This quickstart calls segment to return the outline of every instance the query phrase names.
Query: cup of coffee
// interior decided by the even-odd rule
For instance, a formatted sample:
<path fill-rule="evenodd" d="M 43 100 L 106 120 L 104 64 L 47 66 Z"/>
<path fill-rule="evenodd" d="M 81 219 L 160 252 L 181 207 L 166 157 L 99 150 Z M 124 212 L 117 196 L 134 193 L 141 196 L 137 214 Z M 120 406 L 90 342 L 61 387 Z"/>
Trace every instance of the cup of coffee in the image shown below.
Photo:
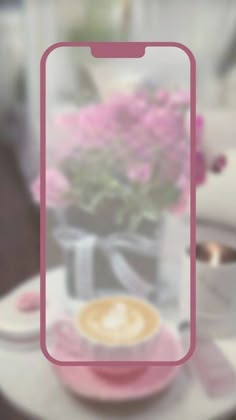
<path fill-rule="evenodd" d="M 225 336 L 235 334 L 236 298 L 235 299 L 236 287 L 235 277 L 236 269 L 236 249 L 215 240 L 213 241 L 205 241 L 196 243 L 196 283 L 197 313 L 197 326 L 200 333 L 203 334 L 217 336 Z M 186 249 L 183 262 L 182 284 L 180 305 L 181 315 L 181 319 L 190 320 L 190 250 Z"/>
<path fill-rule="evenodd" d="M 75 328 L 79 337 L 81 352 L 85 354 L 88 361 L 107 362 L 117 361 L 121 362 L 134 361 L 146 361 L 151 360 L 153 353 L 153 349 L 157 342 L 161 325 L 160 313 L 155 307 L 143 299 L 131 296 L 106 296 L 108 297 L 94 299 L 84 304 L 76 315 L 74 321 Z M 120 373 L 124 370 L 120 368 L 115 370 Z M 110 368 L 106 367 L 105 371 L 108 372 Z"/>

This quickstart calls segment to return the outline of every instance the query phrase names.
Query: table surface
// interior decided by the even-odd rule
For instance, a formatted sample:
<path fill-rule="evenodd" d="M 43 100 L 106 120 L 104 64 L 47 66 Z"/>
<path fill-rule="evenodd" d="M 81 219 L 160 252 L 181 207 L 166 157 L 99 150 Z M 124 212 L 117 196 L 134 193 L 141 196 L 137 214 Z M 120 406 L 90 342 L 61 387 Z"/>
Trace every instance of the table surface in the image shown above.
<path fill-rule="evenodd" d="M 42 354 L 37 342 L 35 349 L 21 349 L 13 346 L 7 348 L 1 345 L 0 352 L 0 387 L 3 394 L 14 404 L 30 414 L 46 420 L 63 420 L 67 418 L 74 420 L 81 418 L 90 420 L 127 418 L 132 419 L 142 419 L 145 415 L 146 419 L 154 420 L 158 419 L 173 420 L 177 418 L 184 420 L 203 420 L 226 415 L 236 408 L 236 397 L 232 394 L 226 397 L 217 399 L 209 399 L 198 381 L 187 366 L 182 368 L 179 376 L 162 396 L 157 396 L 149 400 L 125 405 L 119 405 L 119 410 L 116 405 L 87 402 L 74 396 L 67 391 L 57 379 L 50 364 Z M 39 290 L 39 277 L 35 277 L 0 300 L 0 316 L 7 307 L 11 308 L 11 316 L 8 320 L 8 328 L 16 315 L 13 303 L 17 295 L 24 291 Z M 58 299 L 62 289 L 60 285 L 63 281 L 63 270 L 59 268 L 47 273 L 48 297 L 50 302 L 50 289 L 55 296 L 55 290 L 58 290 Z M 235 340 L 222 340 L 218 343 L 226 355 L 236 368 L 235 350 L 236 346 Z M 26 328 L 39 329 L 39 319 L 29 316 Z M 22 318 L 22 324 L 17 324 L 22 328 L 26 320 Z"/>

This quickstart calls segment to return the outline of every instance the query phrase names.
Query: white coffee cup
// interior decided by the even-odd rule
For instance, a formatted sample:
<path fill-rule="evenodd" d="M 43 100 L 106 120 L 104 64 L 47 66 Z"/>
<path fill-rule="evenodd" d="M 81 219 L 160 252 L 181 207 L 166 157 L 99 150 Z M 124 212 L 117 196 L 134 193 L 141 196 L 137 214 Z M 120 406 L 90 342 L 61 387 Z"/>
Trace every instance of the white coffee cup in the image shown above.
<path fill-rule="evenodd" d="M 196 272 L 196 291 L 197 327 L 201 333 L 217 335 L 227 335 L 236 330 L 233 326 L 236 320 L 236 250 L 216 242 L 209 242 L 197 243 Z M 190 259 L 189 250 L 186 249 L 183 259 L 182 268 L 180 302 L 180 307 L 181 319 L 190 320 Z M 209 257 L 204 258 L 204 254 L 205 250 L 209 253 Z"/>
<path fill-rule="evenodd" d="M 132 361 L 147 361 L 152 359 L 154 347 L 157 343 L 158 338 L 161 326 L 161 319 L 159 311 L 147 301 L 133 296 L 108 296 L 104 298 L 98 298 L 91 300 L 82 307 L 75 317 L 74 322 L 80 341 L 81 350 L 86 356 L 88 361 L 106 362 L 119 361 L 123 362 Z M 95 314 L 99 314 L 99 309 L 103 314 L 100 320 L 100 324 L 96 324 L 96 318 L 94 321 L 94 327 L 88 328 L 89 323 L 85 324 L 85 320 L 91 316 L 92 323 L 92 314 L 93 309 Z M 100 329 L 96 335 L 96 328 Z M 107 310 L 103 308 L 107 304 Z M 132 319 L 132 324 L 128 322 Z"/>

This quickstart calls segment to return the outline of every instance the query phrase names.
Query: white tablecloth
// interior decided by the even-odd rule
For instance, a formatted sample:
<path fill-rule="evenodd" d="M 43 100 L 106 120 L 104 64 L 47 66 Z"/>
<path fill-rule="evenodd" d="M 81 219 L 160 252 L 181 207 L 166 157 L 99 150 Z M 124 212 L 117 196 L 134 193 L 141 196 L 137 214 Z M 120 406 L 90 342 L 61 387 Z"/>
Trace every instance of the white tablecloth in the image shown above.
<path fill-rule="evenodd" d="M 186 420 L 209 420 L 218 416 L 222 417 L 236 408 L 236 397 L 232 394 L 226 397 L 218 399 L 209 399 L 195 376 L 191 376 L 186 366 L 176 380 L 165 393 L 150 400 L 118 407 L 113 405 L 100 404 L 84 401 L 71 395 L 58 381 L 53 372 L 52 367 L 42 354 L 37 343 L 35 349 L 28 350 L 12 349 L 0 347 L 0 390 L 11 402 L 30 414 L 45 420 L 76 420 L 80 418 L 84 420 L 116 420 L 124 418 L 139 420 L 144 418 L 150 420 L 173 420 L 177 419 Z M 39 290 L 39 277 L 35 277 L 0 301 L 0 318 L 3 313 L 1 309 L 7 305 L 12 309 L 11 317 L 8 321 L 8 326 L 11 318 L 13 323 L 15 315 L 13 301 L 18 294 L 24 290 Z M 54 294 L 57 289 L 59 298 L 62 289 L 60 285 L 63 281 L 63 271 L 59 268 L 48 273 L 47 280 L 49 301 L 51 290 Z M 236 344 L 235 340 L 226 340 L 219 343 L 225 354 L 232 362 L 236 368 L 235 350 Z M 37 327 L 34 317 L 28 321 L 32 329 Z"/>

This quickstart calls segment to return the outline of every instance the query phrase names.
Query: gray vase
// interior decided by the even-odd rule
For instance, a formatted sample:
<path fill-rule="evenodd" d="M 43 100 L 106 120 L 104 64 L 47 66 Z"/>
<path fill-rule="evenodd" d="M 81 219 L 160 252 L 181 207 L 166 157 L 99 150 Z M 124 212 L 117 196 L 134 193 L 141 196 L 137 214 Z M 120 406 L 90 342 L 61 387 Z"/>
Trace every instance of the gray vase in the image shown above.
<path fill-rule="evenodd" d="M 149 300 L 153 303 L 160 301 L 162 292 L 160 281 L 160 254 L 162 238 L 164 234 L 164 216 L 156 223 L 143 221 L 135 233 L 128 231 L 125 225 L 119 227 L 114 221 L 114 209 L 111 205 L 96 215 L 91 215 L 76 208 L 69 208 L 55 212 L 56 220 L 55 236 L 62 252 L 66 269 L 66 288 L 68 295 L 69 308 L 75 308 L 79 301 L 85 301 L 100 296 L 115 294 L 129 294 L 141 296 Z"/>

